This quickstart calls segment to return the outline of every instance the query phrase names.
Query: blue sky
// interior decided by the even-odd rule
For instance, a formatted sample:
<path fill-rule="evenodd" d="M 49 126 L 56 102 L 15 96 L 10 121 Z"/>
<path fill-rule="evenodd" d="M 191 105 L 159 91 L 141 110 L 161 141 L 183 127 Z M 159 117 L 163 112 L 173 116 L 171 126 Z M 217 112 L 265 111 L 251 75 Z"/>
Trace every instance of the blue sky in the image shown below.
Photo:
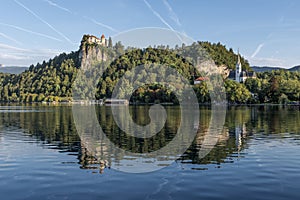
<path fill-rule="evenodd" d="M 81 1 L 77 0 L 2 0 L 0 10 L 0 64 L 25 66 L 46 60 L 62 52 L 68 52 L 77 50 L 83 34 L 92 34 L 100 36 L 103 32 L 106 36 L 113 36 L 121 32 L 135 28 L 152 27 L 158 27 L 172 29 L 187 35 L 195 40 L 215 42 L 219 42 L 235 50 L 240 49 L 241 54 L 247 58 L 251 65 L 291 67 L 300 64 L 300 0 L 253 0 L 249 1 L 233 0 L 209 0 L 205 1 L 191 0 L 114 0 L 110 1 L 94 0 Z"/>

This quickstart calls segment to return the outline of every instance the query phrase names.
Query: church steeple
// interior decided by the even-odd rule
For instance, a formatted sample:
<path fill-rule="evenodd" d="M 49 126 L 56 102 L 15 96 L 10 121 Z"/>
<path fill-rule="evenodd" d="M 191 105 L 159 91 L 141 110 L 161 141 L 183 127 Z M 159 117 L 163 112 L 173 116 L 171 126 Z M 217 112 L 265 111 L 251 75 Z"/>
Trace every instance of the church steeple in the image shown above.
<path fill-rule="evenodd" d="M 238 48 L 238 59 L 237 64 L 240 65 L 241 65 L 240 57 L 239 50 Z"/>
<path fill-rule="evenodd" d="M 239 50 L 238 48 L 238 59 L 236 65 L 235 79 L 237 82 L 241 82 L 241 78 L 242 68 L 240 57 Z"/>

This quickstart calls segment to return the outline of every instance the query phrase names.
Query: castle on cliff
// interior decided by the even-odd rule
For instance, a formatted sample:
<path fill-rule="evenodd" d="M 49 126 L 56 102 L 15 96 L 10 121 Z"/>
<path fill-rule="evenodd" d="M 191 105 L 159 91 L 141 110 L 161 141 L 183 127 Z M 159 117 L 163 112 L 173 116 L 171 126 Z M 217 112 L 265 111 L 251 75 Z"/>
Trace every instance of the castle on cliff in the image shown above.
<path fill-rule="evenodd" d="M 108 41 L 105 37 L 103 33 L 101 37 L 102 38 L 99 38 L 93 35 L 87 35 L 86 42 L 90 44 L 96 44 L 104 46 L 108 46 Z"/>

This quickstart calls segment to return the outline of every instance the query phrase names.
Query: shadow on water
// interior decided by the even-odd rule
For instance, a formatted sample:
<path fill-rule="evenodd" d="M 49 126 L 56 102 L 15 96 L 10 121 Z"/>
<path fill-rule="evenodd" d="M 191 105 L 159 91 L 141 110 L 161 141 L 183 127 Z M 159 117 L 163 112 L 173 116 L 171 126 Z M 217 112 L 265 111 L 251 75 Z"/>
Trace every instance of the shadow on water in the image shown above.
<path fill-rule="evenodd" d="M 208 166 L 212 165 L 218 167 L 225 163 L 231 163 L 243 157 L 243 151 L 248 148 L 249 141 L 270 136 L 279 137 L 289 137 L 295 140 L 299 140 L 300 128 L 300 116 L 299 107 L 265 106 L 233 106 L 228 108 L 223 131 L 218 135 L 218 142 L 210 152 L 203 158 L 199 158 L 199 152 L 204 138 L 208 131 L 211 115 L 210 107 L 200 107 L 200 120 L 198 132 L 194 141 L 188 149 L 176 162 L 191 169 L 200 170 L 208 169 Z M 1 128 L 0 140 L 6 129 L 22 129 L 24 133 L 37 141 L 44 147 L 48 148 L 57 149 L 57 151 L 78 157 L 78 161 L 80 168 L 85 169 L 100 170 L 100 174 L 113 163 L 122 165 L 122 161 L 133 159 L 125 156 L 118 152 L 112 153 L 112 146 L 101 142 L 101 138 L 96 142 L 97 146 L 91 151 L 91 145 L 95 145 L 94 138 L 80 138 L 77 133 L 72 114 L 72 107 L 68 106 L 49 106 L 34 105 L 30 106 L 4 106 L 0 107 L 0 130 Z M 100 106 L 96 106 L 96 111 L 99 123 L 106 135 L 114 145 L 124 150 L 136 153 L 146 153 L 154 151 L 168 144 L 174 137 L 181 123 L 180 116 L 180 108 L 173 106 L 165 106 L 168 117 L 164 127 L 159 133 L 150 138 L 136 138 L 127 135 L 124 131 L 120 130 L 114 121 L 110 107 Z M 133 107 L 129 107 L 132 119 L 139 125 L 144 125 L 148 124 L 150 119 L 147 114 L 149 107 L 145 106 L 137 106 Z"/>

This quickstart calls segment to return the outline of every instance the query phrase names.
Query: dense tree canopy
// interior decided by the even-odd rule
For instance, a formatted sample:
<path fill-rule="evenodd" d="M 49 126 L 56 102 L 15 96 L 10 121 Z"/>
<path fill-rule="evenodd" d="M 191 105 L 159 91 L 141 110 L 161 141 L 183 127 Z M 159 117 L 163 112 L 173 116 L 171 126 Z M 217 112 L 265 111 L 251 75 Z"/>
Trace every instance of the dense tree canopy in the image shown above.
<path fill-rule="evenodd" d="M 300 101 L 300 71 L 293 72 L 281 70 L 276 71 L 259 73 L 257 79 L 250 79 L 246 80 L 245 84 L 247 88 L 253 95 L 255 102 L 264 103 L 282 103 L 295 102 Z"/>
<path fill-rule="evenodd" d="M 10 74 L 0 74 L 1 81 L 0 88 L 1 93 L 0 98 L 1 101 L 14 101 L 29 102 L 42 101 L 67 100 L 71 99 L 71 86 L 74 79 L 77 71 L 80 65 L 79 60 L 78 52 L 73 52 L 69 54 L 63 53 L 47 62 L 39 63 L 35 66 L 31 65 L 28 70 L 18 75 Z"/>
<path fill-rule="evenodd" d="M 171 49 L 167 46 L 150 47 L 143 49 L 129 48 L 125 49 L 121 42 L 117 42 L 114 46 L 110 38 L 108 50 L 104 53 L 116 58 L 110 63 L 104 63 L 109 65 L 104 73 L 99 79 L 97 87 L 96 98 L 100 99 L 105 98 L 110 98 L 114 87 L 123 76 L 140 81 L 145 77 L 149 76 L 153 83 L 144 85 L 132 92 L 131 99 L 131 103 L 150 103 L 167 102 L 178 103 L 178 100 L 171 90 L 155 82 L 157 77 L 152 74 L 147 74 L 147 70 L 133 76 L 131 70 L 140 65 L 148 65 L 152 68 L 158 65 L 163 65 L 171 67 L 177 71 L 192 84 L 195 78 L 202 75 L 194 67 L 195 62 L 198 62 L 199 57 L 205 59 L 211 58 L 217 66 L 226 66 L 228 70 L 235 69 L 235 65 L 237 60 L 237 56 L 232 49 L 228 49 L 220 43 L 214 44 L 207 42 L 198 42 L 188 46 L 184 45 Z M 27 71 L 17 75 L 0 73 L 0 101 L 5 102 L 17 102 L 68 101 L 72 101 L 72 85 L 76 77 L 81 65 L 80 54 L 80 50 L 67 54 L 63 53 L 41 64 L 31 65 Z M 247 79 L 245 83 L 238 83 L 234 81 L 228 80 L 224 76 L 224 85 L 226 89 L 227 99 L 230 103 L 286 103 L 299 101 L 300 95 L 300 72 L 278 71 L 269 72 L 259 73 L 257 79 Z M 210 90 L 206 81 L 204 81 L 199 84 L 193 86 L 195 92 L 200 103 L 210 103 Z M 248 61 L 241 57 L 242 66 L 244 70 L 251 70 Z M 180 84 L 180 80 L 170 75 L 169 79 L 174 81 L 174 84 Z M 83 93 L 87 93 L 90 89 L 83 85 L 81 89 Z M 124 98 L 131 88 L 129 86 L 124 88 Z M 165 73 L 164 68 L 160 68 L 159 74 Z M 89 48 L 97 48 L 94 45 Z M 125 80 L 124 85 L 129 84 Z M 103 65 L 98 62 L 98 66 Z"/>

